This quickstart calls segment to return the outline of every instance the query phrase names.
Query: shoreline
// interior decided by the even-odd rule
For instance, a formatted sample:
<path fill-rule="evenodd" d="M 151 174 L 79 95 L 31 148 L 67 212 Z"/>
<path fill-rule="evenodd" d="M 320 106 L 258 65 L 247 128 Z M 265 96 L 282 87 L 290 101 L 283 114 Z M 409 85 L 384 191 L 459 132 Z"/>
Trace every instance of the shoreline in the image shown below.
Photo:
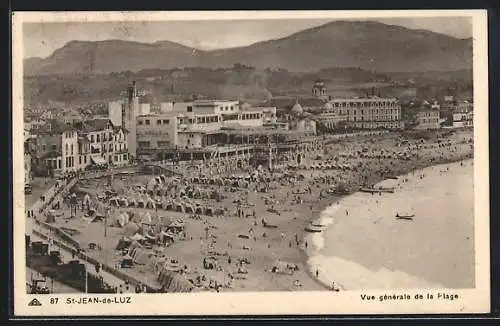
<path fill-rule="evenodd" d="M 474 161 L 474 157 L 468 154 L 456 158 L 444 159 L 428 164 L 429 162 L 416 163 L 412 168 L 406 169 L 404 168 L 395 175 L 399 178 L 413 173 L 419 170 L 467 161 Z M 315 253 L 319 253 L 325 247 L 318 248 L 316 248 L 314 244 L 306 249 L 305 248 L 301 249 L 304 264 L 307 268 L 307 275 L 327 290 L 332 290 L 331 285 L 327 285 L 314 275 L 313 269 L 308 262 L 310 258 L 314 256 Z M 348 193 L 332 200 L 334 198 L 329 198 L 330 200 L 323 202 L 319 211 L 315 212 L 308 223 L 310 223 L 321 218 L 321 214 L 327 209 L 335 204 L 336 202 L 341 204 L 342 200 L 359 192 L 359 189 Z M 320 233 L 315 233 L 303 232 L 303 241 L 307 241 L 309 243 L 313 243 L 313 237 L 316 235 L 321 236 L 323 243 L 325 240 L 326 233 L 332 223 L 328 223 Z M 373 179 L 372 184 L 377 184 L 388 179 L 386 178 L 372 175 Z M 342 284 L 338 284 L 333 280 L 336 285 L 342 287 Z M 354 263 L 358 262 L 352 261 Z"/>
<path fill-rule="evenodd" d="M 322 291 L 329 288 L 315 278 L 308 266 L 309 251 L 313 247 L 304 248 L 305 238 L 310 235 L 303 229 L 311 222 L 321 217 L 321 212 L 334 203 L 357 192 L 363 183 L 374 184 L 384 180 L 388 170 L 394 175 L 402 175 L 430 166 L 460 161 L 472 155 L 471 144 L 457 141 L 454 147 L 443 149 L 431 140 L 424 145 L 422 151 L 414 151 L 415 155 L 408 160 L 368 157 L 344 157 L 338 154 L 343 150 L 360 151 L 363 146 L 372 146 L 373 154 L 377 155 L 381 148 L 395 152 L 406 149 L 398 149 L 399 135 L 371 137 L 363 136 L 331 144 L 325 154 L 332 157 L 339 155 L 339 163 L 353 163 L 350 170 L 320 170 L 302 169 L 292 172 L 295 182 L 283 178 L 273 191 L 262 192 L 252 188 L 232 190 L 226 186 L 221 190 L 226 196 L 219 204 L 227 208 L 225 215 L 212 217 L 202 215 L 200 220 L 190 219 L 188 214 L 164 210 L 156 212 L 143 208 L 132 208 L 134 214 L 158 214 L 172 219 L 181 218 L 185 221 L 188 237 L 182 241 L 177 241 L 164 250 L 167 255 L 187 265 L 190 272 L 185 276 L 191 279 L 203 275 L 225 284 L 227 272 L 236 275 L 233 285 L 222 291 L 226 292 L 245 291 Z M 62 227 L 71 227 L 76 233 L 75 238 L 84 248 L 91 242 L 99 243 L 110 249 L 108 253 L 88 250 L 88 255 L 97 261 L 106 262 L 112 267 L 118 258 L 113 249 L 126 229 L 108 225 L 108 239 L 103 238 L 101 223 L 84 223 L 78 219 L 61 219 L 58 224 Z M 214 249 L 218 254 L 221 271 L 204 269 L 201 263 L 209 251 L 209 244 L 212 234 L 216 240 Z M 140 265 L 122 272 L 146 283 L 154 281 L 148 265 Z M 153 176 L 146 175 L 126 176 L 115 180 L 115 186 L 123 187 L 130 183 L 147 183 Z M 269 271 L 279 262 L 287 262 L 297 265 L 298 269 L 289 275 Z M 341 182 L 347 185 L 349 191 L 345 194 L 330 194 L 319 196 L 331 185 Z M 98 188 L 99 180 L 84 180 L 77 186 L 96 195 L 92 190 Z M 241 279 L 236 262 L 247 257 L 252 263 L 244 267 L 247 271 Z M 245 216 L 238 216 L 233 200 L 241 200 L 246 203 Z M 261 226 L 261 218 L 278 227 L 272 230 Z M 131 209 L 114 209 L 114 215 Z M 249 229 L 255 230 L 254 239 L 250 238 Z M 206 232 L 207 225 L 211 230 L 209 239 Z M 239 237 L 246 233 L 246 238 Z M 202 188 L 207 186 L 195 185 Z M 249 214 L 253 210 L 255 215 Z M 297 179 L 300 174 L 303 178 Z"/>

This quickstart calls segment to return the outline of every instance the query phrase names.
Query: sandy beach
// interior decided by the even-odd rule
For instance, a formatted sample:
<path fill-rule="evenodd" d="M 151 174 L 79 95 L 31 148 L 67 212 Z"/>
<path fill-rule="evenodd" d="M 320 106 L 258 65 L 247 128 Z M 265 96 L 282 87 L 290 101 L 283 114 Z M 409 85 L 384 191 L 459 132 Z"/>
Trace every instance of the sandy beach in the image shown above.
<path fill-rule="evenodd" d="M 473 131 L 464 131 L 445 136 L 434 136 L 424 142 L 418 138 L 403 141 L 399 134 L 371 136 L 359 136 L 329 141 L 322 152 L 311 153 L 302 167 L 272 172 L 268 175 L 276 179 L 272 189 L 266 192 L 258 190 L 261 184 L 251 184 L 245 188 L 204 184 L 196 186 L 209 191 L 220 191 L 225 197 L 219 201 L 202 200 L 211 205 L 224 208 L 224 215 L 193 218 L 193 214 L 156 209 L 138 208 L 113 208 L 109 214 L 113 216 L 127 212 L 139 216 L 149 213 L 156 218 L 160 216 L 175 220 L 182 217 L 185 228 L 186 237 L 165 247 L 153 248 L 169 259 L 177 260 L 184 269 L 183 277 L 189 280 L 204 278 L 226 285 L 220 291 L 283 291 L 324 290 L 333 280 L 347 289 L 365 286 L 363 282 L 383 285 L 383 276 L 372 278 L 373 272 L 389 275 L 403 286 L 417 284 L 422 285 L 423 279 L 432 284 L 440 283 L 446 286 L 474 286 L 466 282 L 474 268 L 471 263 L 468 271 L 459 272 L 465 280 L 442 280 L 439 263 L 426 268 L 427 263 L 412 263 L 405 260 L 422 258 L 425 253 L 431 255 L 434 247 L 449 243 L 449 249 L 436 251 L 449 262 L 461 263 L 453 258 L 462 254 L 466 266 L 470 260 L 470 255 L 463 252 L 451 253 L 461 240 L 442 238 L 442 234 L 466 237 L 472 228 L 463 227 L 462 233 L 454 231 L 453 216 L 434 221 L 435 230 L 427 223 L 438 217 L 433 214 L 418 211 L 418 219 L 413 222 L 395 221 L 391 203 L 384 198 L 402 196 L 406 185 L 402 185 L 396 193 L 373 197 L 381 200 L 381 210 L 377 219 L 363 211 L 371 207 L 371 195 L 363 194 L 364 205 L 359 205 L 358 194 L 343 198 L 341 205 L 349 207 L 351 219 L 333 219 L 334 224 L 326 233 L 324 251 L 313 247 L 313 243 L 320 246 L 321 234 L 314 234 L 315 240 L 303 229 L 313 220 L 317 219 L 325 208 L 339 201 L 345 194 L 356 192 L 362 185 L 377 183 L 387 174 L 398 175 L 436 164 L 460 160 L 472 155 L 473 147 L 470 141 Z M 127 229 L 110 222 L 104 238 L 103 222 L 91 223 L 82 218 L 84 213 L 80 208 L 75 218 L 69 219 L 69 206 L 62 204 L 63 217 L 56 220 L 53 225 L 75 231 L 72 235 L 84 249 L 91 243 L 98 243 L 104 250 L 86 250 L 88 255 L 113 267 L 124 257 L 115 248 Z M 134 184 L 147 184 L 152 175 L 117 177 L 113 186 L 120 196 L 127 196 Z M 148 284 L 157 282 L 157 277 L 150 263 L 138 264 L 123 271 Z M 105 180 L 88 180 L 77 185 L 78 193 L 87 192 L 94 199 L 106 186 Z M 234 173 L 251 173 L 252 169 L 216 171 L 206 168 L 199 175 L 230 175 Z M 202 261 L 209 256 L 217 261 L 217 268 L 205 269 Z M 337 168 L 316 168 L 317 163 L 334 162 Z M 310 265 L 322 265 L 318 280 L 315 276 L 315 270 L 308 267 L 308 255 Z M 272 271 L 276 266 L 294 266 L 293 271 Z M 343 209 L 331 207 L 332 214 L 341 214 Z M 333 187 L 339 189 L 342 184 L 344 192 L 330 191 Z M 207 286 L 200 286 L 199 290 L 215 290 Z M 180 181 L 188 185 L 191 181 L 187 177 Z M 431 173 L 425 173 L 430 175 L 420 181 L 432 180 Z M 396 256 L 388 248 L 400 250 Z M 274 227 L 265 227 L 263 220 Z M 424 247 L 423 255 L 416 252 Z M 384 231 L 382 227 L 395 224 Z M 376 243 L 382 238 L 388 242 Z M 374 256 L 369 250 L 378 250 Z M 442 203 L 447 208 L 454 205 Z M 440 260 L 434 256 L 432 262 Z M 238 207 L 244 214 L 238 214 Z M 472 247 L 473 238 L 468 241 Z"/>
<path fill-rule="evenodd" d="M 337 204 L 330 206 L 322 213 L 322 217 L 329 226 L 325 234 L 315 234 L 310 237 L 313 244 L 308 262 L 310 269 L 314 274 L 319 269 L 319 279 L 327 286 L 333 281 L 346 290 L 439 287 L 450 288 L 474 288 L 474 260 L 473 159 L 462 163 L 443 164 L 415 171 L 396 180 L 391 179 L 381 182 L 376 186 L 395 187 L 395 193 L 372 194 L 359 192 L 344 198 Z M 397 220 L 395 215 L 414 215 L 413 220 Z"/>

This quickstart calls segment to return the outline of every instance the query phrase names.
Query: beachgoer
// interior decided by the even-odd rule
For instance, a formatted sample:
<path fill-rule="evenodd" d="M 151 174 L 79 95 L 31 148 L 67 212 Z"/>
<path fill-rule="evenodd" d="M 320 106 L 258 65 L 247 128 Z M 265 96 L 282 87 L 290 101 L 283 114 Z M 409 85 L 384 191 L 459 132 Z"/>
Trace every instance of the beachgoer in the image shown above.
<path fill-rule="evenodd" d="M 316 269 L 316 273 L 314 274 L 316 274 L 316 278 L 320 277 L 319 276 L 319 271 L 320 270 Z"/>

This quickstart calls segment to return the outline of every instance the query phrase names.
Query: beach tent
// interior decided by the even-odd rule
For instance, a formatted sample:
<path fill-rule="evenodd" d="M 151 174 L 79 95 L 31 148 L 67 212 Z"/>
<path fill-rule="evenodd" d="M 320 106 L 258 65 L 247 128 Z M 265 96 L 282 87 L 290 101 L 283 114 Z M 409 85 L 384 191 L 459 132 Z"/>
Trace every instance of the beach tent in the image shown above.
<path fill-rule="evenodd" d="M 129 239 L 125 237 L 124 237 L 120 239 L 119 240 L 115 249 L 116 250 L 122 250 L 127 248 L 131 245 L 132 241 Z"/>
<path fill-rule="evenodd" d="M 149 260 L 149 255 L 150 255 L 147 251 L 141 248 L 136 248 L 132 254 L 130 255 L 132 258 L 134 263 L 140 265 L 147 265 L 150 259 Z"/>
<path fill-rule="evenodd" d="M 197 206 L 195 209 L 195 213 L 198 214 L 202 215 L 204 214 L 204 210 L 202 206 Z"/>
<path fill-rule="evenodd" d="M 166 270 L 160 272 L 158 280 L 162 287 L 163 291 L 169 293 L 192 292 L 194 287 L 192 283 L 182 276 L 176 273 Z"/>
<path fill-rule="evenodd" d="M 146 224 L 151 225 L 152 223 L 152 218 L 149 212 L 147 212 L 142 216 L 141 221 L 142 224 Z"/>
<path fill-rule="evenodd" d="M 119 199 L 118 197 L 114 197 L 109 200 L 110 205 L 112 205 L 116 207 L 120 207 Z"/>
<path fill-rule="evenodd" d="M 129 236 L 130 240 L 135 241 L 139 241 L 144 240 L 144 236 L 143 236 L 138 233 L 135 234 L 130 237 Z"/>
<path fill-rule="evenodd" d="M 176 202 L 175 205 L 175 211 L 180 212 L 185 212 L 185 209 L 183 204 L 178 202 Z"/>
<path fill-rule="evenodd" d="M 174 203 L 170 200 L 163 202 L 163 209 L 166 210 L 174 210 Z"/>
<path fill-rule="evenodd" d="M 150 260 L 150 268 L 155 274 L 158 273 L 158 275 L 160 271 L 163 270 L 163 266 L 166 260 L 166 258 L 162 256 L 161 257 L 157 256 L 152 256 Z"/>
<path fill-rule="evenodd" d="M 157 184 L 157 182 L 155 178 L 152 178 L 146 185 L 146 190 L 149 191 L 154 189 Z"/>
<path fill-rule="evenodd" d="M 139 232 L 140 228 L 136 223 L 132 222 L 126 224 L 123 229 L 124 229 L 123 233 L 125 236 L 129 236 L 129 237 Z"/>
<path fill-rule="evenodd" d="M 194 213 L 194 209 L 192 205 L 188 204 L 186 204 L 185 207 L 185 212 L 188 213 Z"/>
<path fill-rule="evenodd" d="M 145 207 L 147 208 L 156 209 L 156 205 L 155 201 L 151 198 L 148 198 L 146 202 L 146 206 Z"/>
<path fill-rule="evenodd" d="M 205 215 L 212 216 L 213 216 L 214 212 L 214 209 L 213 208 L 209 206 L 210 207 L 206 207 L 205 210 Z"/>
<path fill-rule="evenodd" d="M 146 206 L 145 201 L 143 199 L 139 199 L 138 201 L 137 199 L 137 207 L 140 208 L 145 208 Z"/>
<path fill-rule="evenodd" d="M 121 198 L 120 199 L 120 205 L 124 207 L 128 207 L 129 206 L 129 202 L 128 202 L 127 198 L 123 197 Z"/>
<path fill-rule="evenodd" d="M 88 193 L 87 192 L 84 196 L 82 205 L 83 204 L 85 206 L 89 206 L 91 205 L 91 201 L 90 197 Z"/>
<path fill-rule="evenodd" d="M 127 213 L 121 213 L 116 219 L 116 224 L 121 227 L 123 227 L 129 223 L 129 217 Z"/>

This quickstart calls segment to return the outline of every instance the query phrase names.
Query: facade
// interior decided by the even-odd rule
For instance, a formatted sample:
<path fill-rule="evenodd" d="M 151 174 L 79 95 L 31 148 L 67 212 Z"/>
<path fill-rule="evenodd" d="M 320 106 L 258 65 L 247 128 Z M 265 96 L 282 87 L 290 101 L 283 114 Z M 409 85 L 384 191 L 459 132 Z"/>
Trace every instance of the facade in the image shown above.
<path fill-rule="evenodd" d="M 78 141 L 78 149 L 79 153 L 78 164 L 79 168 L 84 168 L 93 164 L 100 165 L 105 164 L 109 164 L 117 166 L 121 166 L 128 163 L 130 158 L 128 151 L 127 132 L 120 125 L 114 126 L 110 119 L 93 119 L 81 123 L 75 126 L 79 136 Z"/>
<path fill-rule="evenodd" d="M 138 155 L 145 157 L 163 157 L 163 153 L 170 153 L 177 150 L 188 151 L 196 151 L 223 143 L 225 138 L 222 134 L 222 130 L 237 130 L 243 128 L 259 128 L 263 126 L 265 116 L 271 121 L 276 117 L 275 108 L 261 107 L 241 110 L 238 101 L 207 100 L 199 100 L 192 102 L 174 103 L 161 113 L 137 116 L 137 135 Z"/>
<path fill-rule="evenodd" d="M 31 162 L 31 157 L 30 153 L 26 152 L 24 154 L 24 182 L 25 184 L 29 184 L 30 183 L 32 179 Z"/>
<path fill-rule="evenodd" d="M 139 112 L 139 98 L 135 81 L 129 86 L 126 92 L 126 96 L 123 101 L 122 112 L 122 122 L 121 127 L 128 131 L 127 141 L 128 141 L 127 145 L 129 153 L 132 157 L 136 157 L 137 147 L 136 120 Z"/>
<path fill-rule="evenodd" d="M 423 109 L 419 111 L 416 115 L 417 126 L 413 129 L 423 130 L 434 129 L 439 129 L 440 127 L 440 119 L 439 110 L 434 109 L 430 108 L 432 109 Z"/>
<path fill-rule="evenodd" d="M 396 98 L 383 98 L 374 96 L 363 98 L 341 98 L 330 100 L 323 108 L 317 116 L 317 120 L 330 129 L 337 129 L 347 127 L 362 129 L 375 129 L 379 128 L 394 129 L 401 129 L 405 126 L 401 119 L 401 107 Z"/>
<path fill-rule="evenodd" d="M 55 121 L 51 123 L 51 129 L 43 131 L 39 130 L 29 141 L 32 145 L 30 148 L 32 158 L 31 161 L 36 167 L 38 172 L 49 176 L 52 172 L 61 173 L 82 170 L 91 165 L 100 165 L 109 163 L 115 165 L 123 165 L 128 163 L 129 159 L 127 139 L 127 132 L 120 126 L 114 126 L 109 119 L 95 119 L 71 123 L 63 123 Z"/>
<path fill-rule="evenodd" d="M 177 142 L 177 135 L 178 117 L 173 111 L 168 113 L 163 113 L 154 115 L 152 114 L 137 117 L 137 149 L 139 153 L 146 152 L 155 148 L 160 150 L 176 146 Z"/>
<path fill-rule="evenodd" d="M 460 112 L 456 112 L 452 114 L 452 127 L 455 128 L 469 128 L 473 127 L 473 111 L 468 111 L 470 112 L 463 112 L 465 113 Z"/>
<path fill-rule="evenodd" d="M 151 105 L 148 103 L 141 103 L 140 102 L 139 107 L 138 115 L 146 115 L 151 113 Z"/>
<path fill-rule="evenodd" d="M 248 108 L 261 112 L 263 117 L 263 123 L 264 125 L 275 124 L 277 123 L 277 108 L 275 107 L 255 107 L 251 108 Z"/>
<path fill-rule="evenodd" d="M 113 101 L 108 103 L 108 117 L 115 126 L 122 125 L 122 115 L 123 101 Z"/>

